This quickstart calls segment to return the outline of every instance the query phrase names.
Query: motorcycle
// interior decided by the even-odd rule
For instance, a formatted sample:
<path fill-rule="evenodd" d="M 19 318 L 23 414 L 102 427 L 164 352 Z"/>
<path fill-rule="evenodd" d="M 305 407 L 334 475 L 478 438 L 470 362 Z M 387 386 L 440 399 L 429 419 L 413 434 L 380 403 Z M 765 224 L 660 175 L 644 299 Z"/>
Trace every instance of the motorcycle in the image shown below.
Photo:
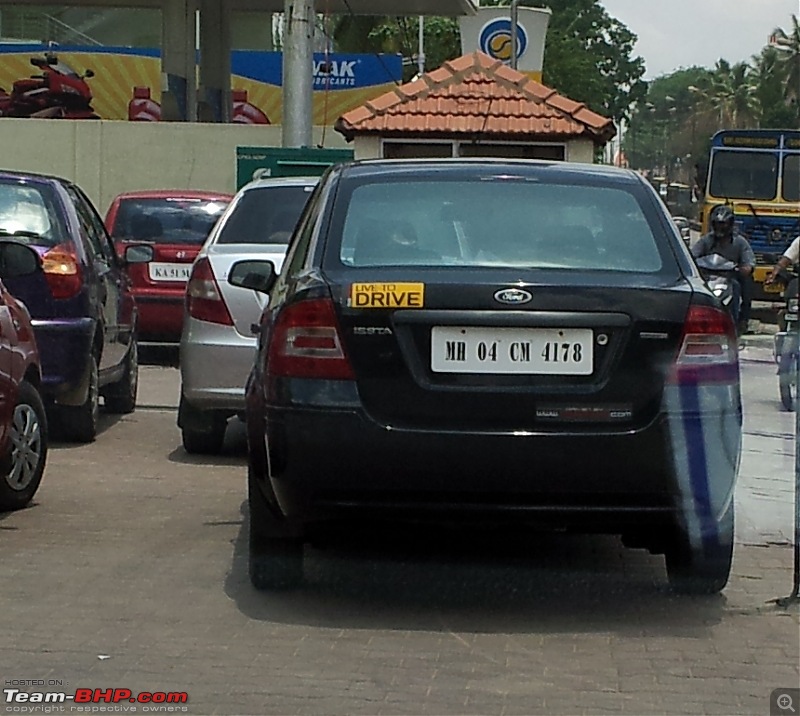
<path fill-rule="evenodd" d="M 736 295 L 734 282 L 738 281 L 738 269 L 735 263 L 718 254 L 709 254 L 696 259 L 696 264 L 703 278 L 712 292 L 720 301 L 732 317 L 738 316 L 740 307 L 733 302 L 741 299 Z"/>
<path fill-rule="evenodd" d="M 35 57 L 30 60 L 32 65 L 42 70 L 42 74 L 15 81 L 10 94 L 0 87 L 0 117 L 48 118 L 69 119 L 100 119 L 91 106 L 93 96 L 90 88 L 86 81 L 95 75 L 91 69 L 80 75 L 66 64 L 60 61 L 55 53 L 48 52 L 42 57 Z"/>
<path fill-rule="evenodd" d="M 778 366 L 779 390 L 781 402 L 785 410 L 792 412 L 795 408 L 795 403 L 797 384 L 797 368 L 800 355 L 800 341 L 798 337 L 799 316 L 798 309 L 798 276 L 782 268 L 775 279 L 786 286 L 783 292 L 785 307 L 782 318 L 782 330 L 775 335 L 774 344 L 774 357 Z"/>

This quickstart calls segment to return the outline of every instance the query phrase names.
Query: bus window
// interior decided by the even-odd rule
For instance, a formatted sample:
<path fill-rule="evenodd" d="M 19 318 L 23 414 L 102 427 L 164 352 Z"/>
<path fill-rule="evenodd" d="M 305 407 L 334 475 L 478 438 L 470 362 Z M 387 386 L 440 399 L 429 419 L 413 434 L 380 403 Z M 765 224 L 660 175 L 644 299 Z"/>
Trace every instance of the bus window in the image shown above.
<path fill-rule="evenodd" d="M 785 201 L 794 202 L 800 201 L 800 155 L 789 155 L 784 159 L 783 182 L 783 198 Z"/>
<path fill-rule="evenodd" d="M 757 152 L 717 151 L 713 156 L 711 170 L 710 193 L 713 197 L 772 201 L 777 197 L 778 154 Z"/>

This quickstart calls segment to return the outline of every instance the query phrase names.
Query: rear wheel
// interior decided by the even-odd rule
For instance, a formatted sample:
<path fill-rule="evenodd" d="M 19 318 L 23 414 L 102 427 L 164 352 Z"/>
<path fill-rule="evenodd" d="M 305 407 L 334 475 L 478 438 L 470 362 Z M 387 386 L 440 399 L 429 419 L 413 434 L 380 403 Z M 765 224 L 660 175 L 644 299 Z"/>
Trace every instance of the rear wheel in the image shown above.
<path fill-rule="evenodd" d="M 249 534 L 249 577 L 254 588 L 261 591 L 272 590 L 283 590 L 297 587 L 303 580 L 303 542 L 296 538 L 289 538 L 284 534 L 278 519 L 272 512 L 255 480 L 252 467 L 248 467 Z"/>
<path fill-rule="evenodd" d="M 785 353 L 780 356 L 778 372 L 779 376 L 779 389 L 781 402 L 785 410 L 790 411 L 794 411 L 795 406 L 796 386 L 796 359 L 793 354 Z"/>
<path fill-rule="evenodd" d="M 734 537 L 734 508 L 732 503 L 718 526 L 717 539 L 702 545 L 692 545 L 685 533 L 678 534 L 670 543 L 665 551 L 667 574 L 672 588 L 678 593 L 707 595 L 719 593 L 727 584 L 732 564 Z"/>
<path fill-rule="evenodd" d="M 47 422 L 44 405 L 37 389 L 27 381 L 23 381 L 19 387 L 17 402 L 14 409 L 10 431 L 10 456 L 6 465 L 8 469 L 0 481 L 0 511 L 20 509 L 28 504 L 38 489 L 45 466 L 48 444 Z"/>
<path fill-rule="evenodd" d="M 132 340 L 126 357 L 124 374 L 121 380 L 107 387 L 104 392 L 105 408 L 109 413 L 126 414 L 135 411 L 138 388 L 138 347 L 137 340 Z"/>
<path fill-rule="evenodd" d="M 223 447 L 227 423 L 226 419 L 215 418 L 207 429 L 182 428 L 182 443 L 187 453 L 194 454 L 217 454 L 221 452 Z"/>
<path fill-rule="evenodd" d="M 61 433 L 68 440 L 87 443 L 95 440 L 97 433 L 99 417 L 99 380 L 97 358 L 92 354 L 89 359 L 89 372 L 87 393 L 85 401 L 80 406 L 60 406 L 59 413 Z"/>

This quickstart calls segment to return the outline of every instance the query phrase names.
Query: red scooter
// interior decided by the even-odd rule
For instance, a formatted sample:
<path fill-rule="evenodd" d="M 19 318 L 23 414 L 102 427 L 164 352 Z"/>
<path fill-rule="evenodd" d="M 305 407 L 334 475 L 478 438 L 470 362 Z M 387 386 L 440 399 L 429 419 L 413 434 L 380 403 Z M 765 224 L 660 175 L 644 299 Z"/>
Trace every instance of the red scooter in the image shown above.
<path fill-rule="evenodd" d="M 81 76 L 67 65 L 59 60 L 56 54 L 48 52 L 43 58 L 37 57 L 31 58 L 31 64 L 41 69 L 43 74 L 18 80 L 14 82 L 11 94 L 0 88 L 0 117 L 52 118 L 67 119 L 100 119 L 92 107 L 92 92 L 85 80 L 94 76 L 93 70 L 88 70 Z"/>

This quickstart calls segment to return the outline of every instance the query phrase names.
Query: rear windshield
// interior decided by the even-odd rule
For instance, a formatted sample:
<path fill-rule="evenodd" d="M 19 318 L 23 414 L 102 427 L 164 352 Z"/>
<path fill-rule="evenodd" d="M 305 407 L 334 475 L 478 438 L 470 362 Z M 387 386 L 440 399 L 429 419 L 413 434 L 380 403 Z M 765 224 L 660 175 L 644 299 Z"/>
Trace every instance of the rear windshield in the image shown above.
<path fill-rule="evenodd" d="M 289 240 L 308 199 L 313 191 L 314 186 L 278 186 L 248 189 L 240 196 L 235 207 L 227 218 L 217 237 L 217 244 L 288 244 Z"/>
<path fill-rule="evenodd" d="M 389 265 L 486 266 L 649 272 L 659 272 L 663 266 L 657 240 L 636 198 L 626 190 L 593 186 L 542 184 L 534 181 L 495 179 L 464 181 L 423 180 L 359 185 L 350 193 L 343 220 L 341 214 L 335 222 L 341 227 L 340 261 L 354 267 Z"/>
<path fill-rule="evenodd" d="M 54 192 L 46 187 L 41 188 L 18 182 L 0 182 L 0 237 L 14 236 L 20 240 L 41 245 L 52 246 L 62 243 L 65 239 L 66 233 Z"/>
<path fill-rule="evenodd" d="M 227 206 L 227 201 L 213 201 L 202 199 L 153 198 L 155 199 L 126 199 L 121 201 L 114 225 L 110 228 L 113 240 L 123 240 L 144 241 L 165 244 L 202 244 Z"/>

